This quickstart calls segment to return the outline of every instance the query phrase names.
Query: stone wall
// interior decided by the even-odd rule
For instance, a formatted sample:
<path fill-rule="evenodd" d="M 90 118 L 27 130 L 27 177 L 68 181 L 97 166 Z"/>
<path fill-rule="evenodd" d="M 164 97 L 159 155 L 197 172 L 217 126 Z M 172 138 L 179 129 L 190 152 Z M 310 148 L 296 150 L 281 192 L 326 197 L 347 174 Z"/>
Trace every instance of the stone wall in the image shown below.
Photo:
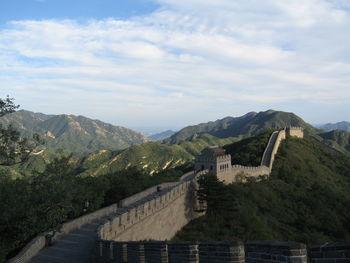
<path fill-rule="evenodd" d="M 71 232 L 81 227 L 86 224 L 90 223 L 105 216 L 110 215 L 116 212 L 118 207 L 118 205 L 117 204 L 113 204 L 111 205 L 103 208 L 96 211 L 77 218 L 73 220 L 63 224 L 60 230 L 55 235 L 52 240 L 53 241 L 54 241 Z"/>
<path fill-rule="evenodd" d="M 268 166 L 270 171 L 271 172 L 273 165 L 274 160 L 279 148 L 281 142 L 285 139 L 286 139 L 286 131 L 284 130 L 280 130 L 282 131 L 278 131 L 277 137 L 275 141 L 273 146 L 272 151 L 269 155 L 270 157 L 269 156 L 270 161 Z M 271 138 L 273 136 L 272 134 Z M 265 148 L 268 149 L 268 148 L 269 147 Z"/>
<path fill-rule="evenodd" d="M 245 244 L 245 254 L 247 263 L 307 263 L 307 250 L 305 245 L 300 243 L 288 242 L 249 242 Z"/>
<path fill-rule="evenodd" d="M 17 256 L 9 260 L 8 263 L 22 263 L 27 262 L 36 255 L 39 251 L 45 247 L 46 241 L 44 234 L 36 237 L 21 250 L 17 255 Z"/>
<path fill-rule="evenodd" d="M 179 183 L 177 182 L 171 182 L 169 183 L 162 183 L 162 184 L 151 187 L 143 191 L 138 193 L 119 201 L 118 204 L 119 207 L 125 207 L 129 206 L 134 203 L 144 198 L 161 190 L 161 189 L 165 189 L 170 188 Z"/>
<path fill-rule="evenodd" d="M 228 169 L 221 172 L 217 172 L 216 174 L 219 180 L 224 182 L 228 184 L 243 180 L 248 177 L 257 177 L 265 175 L 270 175 L 277 152 L 282 141 L 286 139 L 287 136 L 294 136 L 299 138 L 303 138 L 303 129 L 299 127 L 291 127 L 283 130 L 273 132 L 269 139 L 268 143 L 263 154 L 260 166 L 253 167 L 249 167 L 240 165 L 233 165 Z"/>
<path fill-rule="evenodd" d="M 268 167 L 264 166 L 251 167 L 239 165 L 232 165 L 230 170 L 226 172 L 220 173 L 217 174 L 218 179 L 223 182 L 227 184 L 233 183 L 239 181 L 244 181 L 246 177 L 258 177 L 264 175 L 268 175 L 270 174 L 270 170 Z"/>
<path fill-rule="evenodd" d="M 105 240 L 124 241 L 135 241 L 151 239 L 156 240 L 166 240 L 170 239 L 184 226 L 190 221 L 199 215 L 196 211 L 196 206 L 197 200 L 195 194 L 196 180 L 194 176 L 188 177 L 183 181 L 170 188 L 166 188 L 149 195 L 127 207 L 120 209 L 98 228 L 98 237 Z M 137 196 L 144 196 L 139 194 Z"/>
<path fill-rule="evenodd" d="M 350 242 L 341 242 L 343 243 L 337 242 L 339 243 L 324 243 L 326 244 L 312 246 L 309 250 L 310 259 L 312 263 L 350 263 Z"/>
<path fill-rule="evenodd" d="M 350 263 L 350 242 L 326 243 L 326 244 L 310 246 L 308 250 L 305 244 L 292 242 L 278 242 L 264 241 L 248 242 L 244 245 L 240 242 L 205 242 L 201 243 L 193 242 L 166 242 L 162 241 L 142 242 L 116 242 L 112 241 L 98 240 L 96 243 L 96 262 L 114 262 L 119 263 L 130 262 L 175 263 L 183 262 L 202 263 L 231 262 L 240 263 L 308 263 L 308 258 L 311 263 Z"/>
<path fill-rule="evenodd" d="M 304 133 L 302 128 L 300 127 L 290 127 L 286 129 L 287 133 L 288 136 L 292 136 L 300 138 L 303 138 L 304 137 Z"/>
<path fill-rule="evenodd" d="M 130 263 L 135 262 L 146 263 L 144 262 L 159 263 L 214 263 L 218 262 L 235 263 L 244 263 L 245 261 L 243 243 L 237 242 L 205 242 L 201 243 L 191 242 L 166 242 L 162 241 L 146 242 L 121 242 L 105 241 L 99 240 L 96 245 L 96 262 L 109 262 L 122 263 L 126 262 Z"/>

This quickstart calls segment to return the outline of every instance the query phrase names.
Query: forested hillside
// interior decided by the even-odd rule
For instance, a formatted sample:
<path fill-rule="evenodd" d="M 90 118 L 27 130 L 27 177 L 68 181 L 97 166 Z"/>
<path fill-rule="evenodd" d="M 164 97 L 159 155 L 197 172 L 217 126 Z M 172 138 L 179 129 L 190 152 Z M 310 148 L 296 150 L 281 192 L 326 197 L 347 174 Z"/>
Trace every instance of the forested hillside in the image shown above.
<path fill-rule="evenodd" d="M 319 134 L 320 137 L 323 138 L 323 142 L 328 145 L 344 153 L 350 153 L 350 132 L 348 132 L 341 130 L 335 130 L 328 132 Z"/>
<path fill-rule="evenodd" d="M 344 155 L 334 154 L 321 147 L 316 143 L 308 139 L 300 139 L 290 138 L 283 142 L 276 157 L 271 177 L 256 181 L 252 179 L 245 183 L 237 183 L 229 185 L 224 185 L 213 176 L 204 177 L 201 182 L 201 198 L 207 200 L 208 208 L 206 215 L 189 223 L 173 240 L 197 240 L 201 241 L 216 240 L 266 240 L 295 241 L 309 243 L 320 243 L 334 241 L 344 241 L 350 239 L 350 175 L 350 158 Z"/>

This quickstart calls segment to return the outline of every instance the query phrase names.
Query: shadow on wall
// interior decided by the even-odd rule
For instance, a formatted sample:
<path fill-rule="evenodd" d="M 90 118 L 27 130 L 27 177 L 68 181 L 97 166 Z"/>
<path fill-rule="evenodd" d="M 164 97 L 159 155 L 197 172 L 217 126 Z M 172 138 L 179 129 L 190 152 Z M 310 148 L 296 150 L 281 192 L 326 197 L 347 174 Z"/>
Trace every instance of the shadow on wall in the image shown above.
<path fill-rule="evenodd" d="M 190 221 L 195 218 L 201 216 L 205 214 L 205 212 L 201 211 L 200 204 L 197 197 L 198 184 L 197 180 L 197 176 L 196 179 L 192 181 L 187 192 L 186 191 L 185 200 L 185 208 L 186 206 L 185 212 L 185 216 L 188 221 Z"/>

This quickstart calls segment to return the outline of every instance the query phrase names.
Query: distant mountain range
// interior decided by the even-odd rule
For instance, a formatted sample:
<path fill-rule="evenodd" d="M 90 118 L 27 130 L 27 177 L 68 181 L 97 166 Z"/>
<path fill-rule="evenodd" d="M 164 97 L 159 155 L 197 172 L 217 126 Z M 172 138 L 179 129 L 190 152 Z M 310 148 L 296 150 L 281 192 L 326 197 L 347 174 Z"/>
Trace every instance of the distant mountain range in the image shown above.
<path fill-rule="evenodd" d="M 350 122 L 342 121 L 343 122 L 334 123 L 330 123 L 322 125 L 318 125 L 317 128 L 323 129 L 329 131 L 336 130 L 338 130 L 336 129 L 345 131 L 350 132 Z"/>
<path fill-rule="evenodd" d="M 21 111 L 2 117 L 0 121 L 7 124 L 11 122 L 26 136 L 30 135 L 36 132 L 43 135 L 49 149 L 57 150 L 61 148 L 75 153 L 79 174 L 97 176 L 122 170 L 132 167 L 144 170 L 151 175 L 166 169 L 174 168 L 184 165 L 191 165 L 195 156 L 199 154 L 201 150 L 210 145 L 226 146 L 245 138 L 259 134 L 267 130 L 273 130 L 291 126 L 299 126 L 304 128 L 307 134 L 325 146 L 334 148 L 339 152 L 350 154 L 350 133 L 343 131 L 326 132 L 315 128 L 294 114 L 286 112 L 271 110 L 257 113 L 252 112 L 240 117 L 228 117 L 215 121 L 186 127 L 175 133 L 161 142 L 147 142 L 148 139 L 141 134 L 125 128 L 112 125 L 80 116 L 66 115 L 47 115 Z M 23 164 L 18 170 L 42 169 L 53 155 L 45 150 L 43 153 L 32 157 L 29 163 Z"/>
<path fill-rule="evenodd" d="M 152 140 L 153 141 L 160 141 L 165 139 L 171 136 L 176 133 L 176 132 L 172 130 L 169 130 L 162 132 L 148 136 L 148 138 Z"/>
<path fill-rule="evenodd" d="M 195 156 L 204 148 L 211 145 L 218 145 L 222 146 L 231 144 L 247 137 L 258 134 L 269 129 L 277 129 L 292 126 L 302 126 L 308 133 L 317 135 L 320 131 L 305 122 L 299 117 L 292 113 L 268 110 L 270 111 L 256 113 L 252 112 L 240 117 L 227 117 L 221 120 L 186 127 L 182 129 L 163 141 L 162 143 L 158 142 L 147 143 L 130 147 L 123 151 L 114 153 L 110 152 L 102 152 L 94 154 L 83 160 L 81 165 L 86 174 L 98 175 L 121 170 L 127 167 L 135 166 L 152 174 L 168 168 L 174 168 L 181 165 L 192 162 Z M 318 137 L 320 141 L 323 138 Z"/>
<path fill-rule="evenodd" d="M 62 149 L 66 152 L 71 152 L 77 156 L 82 156 L 103 149 L 118 150 L 126 148 L 133 145 L 147 142 L 150 140 L 140 133 L 134 131 L 120 126 L 116 126 L 97 120 L 93 120 L 82 116 L 66 115 L 47 115 L 40 113 L 34 113 L 29 111 L 21 110 L 14 113 L 6 115 L 0 118 L 0 123 L 4 125 L 13 124 L 13 126 L 19 130 L 23 136 L 30 137 L 37 132 L 46 142 L 46 146 L 50 149 L 54 151 Z"/>

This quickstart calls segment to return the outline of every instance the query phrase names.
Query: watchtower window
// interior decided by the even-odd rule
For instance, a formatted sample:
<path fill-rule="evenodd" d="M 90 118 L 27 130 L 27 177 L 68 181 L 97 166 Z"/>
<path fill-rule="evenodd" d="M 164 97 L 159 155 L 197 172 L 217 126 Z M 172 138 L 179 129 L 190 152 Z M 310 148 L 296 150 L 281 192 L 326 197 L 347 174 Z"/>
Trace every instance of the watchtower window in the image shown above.
<path fill-rule="evenodd" d="M 211 164 L 210 166 L 210 170 L 212 171 L 213 170 L 213 166 Z"/>
<path fill-rule="evenodd" d="M 201 170 L 204 170 L 204 165 L 201 165 Z"/>

